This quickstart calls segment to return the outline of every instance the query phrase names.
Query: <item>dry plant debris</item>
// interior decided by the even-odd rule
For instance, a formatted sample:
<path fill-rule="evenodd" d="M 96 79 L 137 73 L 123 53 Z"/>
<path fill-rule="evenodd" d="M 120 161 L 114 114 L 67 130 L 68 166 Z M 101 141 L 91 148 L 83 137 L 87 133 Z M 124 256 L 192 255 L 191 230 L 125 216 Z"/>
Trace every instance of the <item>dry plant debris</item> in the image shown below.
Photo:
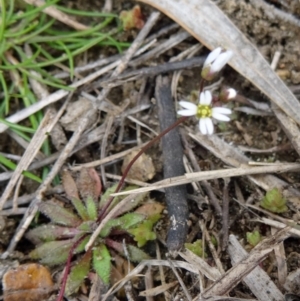
<path fill-rule="evenodd" d="M 118 33 L 119 40 L 133 42 L 125 53 L 118 54 L 108 46 L 97 60 L 99 48 L 76 58 L 72 77 L 66 65 L 59 64 L 48 67 L 50 73 L 65 82 L 68 89 L 50 89 L 38 84 L 43 75 L 34 70 L 29 70 L 34 76 L 29 85 L 39 101 L 25 108 L 17 106 L 5 117 L 8 122 L 26 124 L 26 118 L 42 109 L 45 114 L 29 143 L 10 130 L 8 123 L 0 123 L 0 151 L 17 164 L 14 171 L 3 170 L 0 176 L 1 185 L 0 212 L 0 269 L 4 291 L 3 297 L 6 301 L 16 293 L 18 299 L 27 300 L 27 289 L 10 286 L 9 275 L 19 276 L 22 270 L 45 269 L 27 256 L 34 247 L 28 246 L 25 236 L 37 221 L 39 226 L 45 222 L 43 217 L 35 218 L 38 211 L 48 212 L 52 220 L 61 217 L 73 203 L 66 199 L 75 193 L 53 182 L 65 166 L 74 171 L 94 167 L 106 189 L 119 178 L 128 163 L 126 157 L 132 157 L 149 141 L 170 124 L 167 119 L 174 119 L 182 101 L 197 104 L 200 74 L 207 52 L 198 42 L 212 50 L 220 46 L 232 51 L 233 55 L 229 63 L 236 71 L 226 67 L 207 89 L 212 91 L 212 102 L 217 90 L 226 91 L 232 86 L 238 92 L 233 101 L 223 100 L 217 106 L 225 106 L 232 111 L 230 123 L 214 124 L 214 135 L 202 135 L 194 121 L 187 121 L 159 143 L 153 145 L 135 166 L 127 180 L 141 187 L 133 191 L 124 191 L 115 195 L 129 194 L 98 224 L 88 231 L 90 236 L 97 225 L 96 238 L 115 217 L 116 212 L 124 210 L 139 193 L 149 191 L 168 207 L 152 233 L 143 237 L 150 225 L 131 231 L 132 237 L 137 237 L 136 248 L 157 237 L 158 245 L 147 243 L 144 252 L 149 251 L 153 259 L 143 261 L 135 267 L 126 259 L 111 251 L 114 262 L 111 272 L 111 288 L 93 270 L 86 279 L 77 280 L 74 298 L 91 300 L 111 297 L 137 299 L 137 295 L 146 297 L 149 301 L 157 298 L 191 300 L 297 300 L 299 293 L 299 223 L 300 219 L 299 158 L 300 91 L 299 41 L 299 3 L 292 1 L 233 0 L 216 3 L 208 0 L 182 1 L 143 0 L 139 7 L 116 1 L 112 3 L 113 11 L 118 15 L 123 11 L 131 12 L 130 18 L 137 17 L 124 31 Z M 48 15 L 79 31 L 91 28 L 89 20 L 62 13 L 53 4 L 43 10 Z M 48 271 L 47 280 L 33 289 L 37 294 L 37 300 L 54 298 L 60 283 L 57 277 L 52 281 Z M 60 231 L 68 226 L 77 229 L 80 218 L 95 218 L 97 208 L 84 203 L 89 209 L 80 217 L 72 212 L 71 224 L 58 229 L 60 243 L 64 243 Z M 201 258 L 187 248 L 171 254 L 177 259 L 165 260 L 165 252 L 179 249 L 186 240 L 201 253 L 208 255 Z M 50 171 L 39 185 L 22 172 L 27 169 L 34 176 L 40 176 L 40 169 L 47 166 Z M 50 132 L 53 154 L 46 156 L 39 149 Z M 4 58 L 15 66 L 25 58 L 16 58 L 14 53 L 6 53 Z M 160 203 L 159 209 L 145 206 L 142 212 L 131 212 L 127 214 L 145 214 L 150 211 L 163 210 Z M 76 255 L 77 262 L 88 262 L 90 254 L 83 249 L 84 259 Z M 24 43 L 23 47 L 28 59 L 33 56 L 31 48 Z M 9 77 L 21 84 L 21 78 L 14 70 Z M 127 249 L 118 241 L 118 250 L 126 257 Z M 46 263 L 49 250 L 36 256 Z M 197 117 L 207 116 L 202 107 Z M 44 5 L 43 1 L 30 1 L 37 6 Z M 181 236 L 173 241 L 172 230 Z M 166 98 L 170 101 L 164 108 L 161 100 Z M 206 132 L 211 132 L 210 123 L 205 123 Z M 116 28 L 110 28 L 110 33 L 116 32 Z M 176 25 L 162 13 L 172 18 Z M 180 217 L 180 224 L 173 221 Z M 154 11 L 150 6 L 157 8 L 160 12 Z"/>

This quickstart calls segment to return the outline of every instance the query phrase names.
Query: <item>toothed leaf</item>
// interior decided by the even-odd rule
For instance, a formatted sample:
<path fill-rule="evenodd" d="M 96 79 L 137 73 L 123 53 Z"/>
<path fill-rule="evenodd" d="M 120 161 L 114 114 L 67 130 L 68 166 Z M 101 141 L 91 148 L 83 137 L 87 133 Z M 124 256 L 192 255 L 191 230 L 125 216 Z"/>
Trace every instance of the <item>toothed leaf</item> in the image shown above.
<path fill-rule="evenodd" d="M 33 243 L 38 244 L 42 242 L 53 241 L 53 240 L 64 239 L 74 237 L 74 236 L 79 234 L 80 232 L 78 229 L 74 228 L 64 227 L 56 225 L 50 224 L 46 224 L 48 225 L 43 225 L 38 227 L 31 230 L 26 234 L 26 238 L 33 242 Z"/>
<path fill-rule="evenodd" d="M 83 255 L 83 256 L 75 265 L 71 270 L 70 274 L 69 274 L 66 286 L 65 293 L 66 296 L 69 296 L 77 291 L 84 279 L 87 275 L 90 269 L 92 253 L 88 252 Z"/>
<path fill-rule="evenodd" d="M 63 207 L 58 203 L 56 203 L 52 201 L 48 201 L 46 202 L 42 202 L 39 206 L 39 210 L 48 217 L 55 223 L 67 226 L 77 226 L 81 222 L 79 218 L 73 213 L 69 210 Z"/>
<path fill-rule="evenodd" d="M 137 242 L 139 248 L 143 246 L 150 240 L 154 240 L 156 239 L 156 235 L 152 230 L 153 226 L 153 222 L 150 220 L 146 220 L 134 228 L 132 229 L 128 229 L 128 232 L 134 236 L 134 240 Z"/>
<path fill-rule="evenodd" d="M 130 261 L 136 262 L 140 262 L 142 260 L 146 259 L 150 259 L 150 256 L 140 249 L 139 248 L 132 245 L 127 244 L 126 247 L 129 254 L 129 257 Z M 123 244 L 112 240 L 111 239 L 107 239 L 109 246 L 119 252 L 122 256 L 126 257 L 124 251 Z"/>
<path fill-rule="evenodd" d="M 96 272 L 105 284 L 109 284 L 110 280 L 111 262 L 111 257 L 109 252 L 107 248 L 104 244 L 100 244 L 100 245 L 94 248 L 93 251 L 93 266 Z"/>
<path fill-rule="evenodd" d="M 60 264 L 66 262 L 68 255 L 69 252 L 71 248 L 74 243 L 74 239 L 70 240 L 55 241 L 47 242 L 39 246 L 29 254 L 30 258 L 35 259 L 40 259 L 43 264 L 46 264 L 51 266 Z"/>

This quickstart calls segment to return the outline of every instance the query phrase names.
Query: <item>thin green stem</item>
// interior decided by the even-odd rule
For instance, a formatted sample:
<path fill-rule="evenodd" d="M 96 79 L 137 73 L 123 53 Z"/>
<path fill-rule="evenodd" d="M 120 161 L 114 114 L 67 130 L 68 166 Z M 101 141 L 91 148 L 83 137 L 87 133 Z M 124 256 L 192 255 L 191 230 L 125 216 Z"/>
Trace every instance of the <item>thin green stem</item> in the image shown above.
<path fill-rule="evenodd" d="M 4 39 L 4 35 L 6 27 L 6 11 L 5 0 L 1 0 L 0 2 L 1 12 L 1 23 L 2 23 L 0 27 L 0 41 L 3 41 Z"/>

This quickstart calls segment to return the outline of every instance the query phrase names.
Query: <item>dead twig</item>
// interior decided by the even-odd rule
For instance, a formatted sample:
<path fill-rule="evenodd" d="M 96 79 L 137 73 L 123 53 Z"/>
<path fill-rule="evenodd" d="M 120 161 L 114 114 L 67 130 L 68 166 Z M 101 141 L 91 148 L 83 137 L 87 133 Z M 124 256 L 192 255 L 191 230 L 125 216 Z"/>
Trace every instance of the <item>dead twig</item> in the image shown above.
<path fill-rule="evenodd" d="M 171 222 L 170 228 L 168 232 L 167 243 L 168 250 L 172 252 L 177 251 L 182 247 L 186 239 L 187 231 L 188 210 L 186 186 L 178 186 L 166 189 L 165 190 L 166 202 L 168 210 L 168 214 Z M 164 136 L 162 138 L 162 143 L 164 174 L 165 178 L 171 177 L 184 174 L 183 155 L 183 150 L 178 130 L 175 128 Z M 156 97 L 158 104 L 158 112 L 161 132 L 163 131 L 173 124 L 176 120 L 176 114 L 171 94 L 170 85 L 167 77 L 158 77 L 156 83 Z"/>
<path fill-rule="evenodd" d="M 221 248 L 224 252 L 227 247 L 228 242 L 229 224 L 229 198 L 228 187 L 230 180 L 230 179 L 226 178 L 224 179 L 223 196 L 223 201 L 222 224 L 222 229 L 221 234 L 222 232 Z"/>

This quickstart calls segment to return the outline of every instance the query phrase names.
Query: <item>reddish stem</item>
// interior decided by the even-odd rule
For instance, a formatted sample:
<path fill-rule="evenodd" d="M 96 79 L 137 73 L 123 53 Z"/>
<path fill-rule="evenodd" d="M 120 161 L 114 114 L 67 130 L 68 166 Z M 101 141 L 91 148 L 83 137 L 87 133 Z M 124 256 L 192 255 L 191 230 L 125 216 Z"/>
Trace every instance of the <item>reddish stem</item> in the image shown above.
<path fill-rule="evenodd" d="M 199 100 L 200 98 L 200 94 L 203 92 L 205 81 L 202 77 L 200 80 L 199 87 Z"/>
<path fill-rule="evenodd" d="M 119 192 L 121 189 L 124 183 L 126 177 L 129 171 L 132 166 L 141 155 L 157 141 L 166 134 L 172 130 L 179 125 L 179 124 L 184 122 L 184 121 L 189 118 L 186 116 L 184 116 L 180 118 L 174 123 L 169 127 L 163 131 L 157 136 L 154 138 L 141 149 L 130 162 L 126 168 L 120 181 L 115 191 L 115 193 Z M 97 222 L 99 222 L 105 217 L 107 209 L 108 209 L 114 198 L 113 196 L 109 198 L 109 199 L 105 206 L 101 211 L 98 217 Z"/>
<path fill-rule="evenodd" d="M 71 267 L 71 262 L 73 255 L 74 250 L 77 248 L 77 247 L 87 235 L 88 234 L 85 234 L 73 244 L 69 252 L 68 257 L 66 264 L 65 269 L 62 280 L 60 291 L 56 301 L 62 301 L 65 291 L 65 289 L 68 277 Z"/>

